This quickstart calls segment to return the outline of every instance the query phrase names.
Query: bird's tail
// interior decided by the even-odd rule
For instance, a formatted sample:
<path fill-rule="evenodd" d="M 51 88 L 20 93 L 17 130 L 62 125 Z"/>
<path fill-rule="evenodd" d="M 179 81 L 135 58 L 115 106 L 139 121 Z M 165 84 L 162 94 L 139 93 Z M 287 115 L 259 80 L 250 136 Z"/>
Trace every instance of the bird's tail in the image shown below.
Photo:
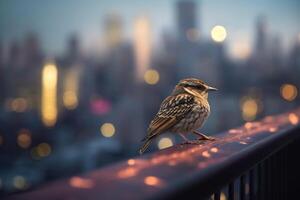
<path fill-rule="evenodd" d="M 139 150 L 139 153 L 141 154 L 145 153 L 144 152 L 149 146 L 152 140 L 153 139 L 147 139 L 143 145 Z"/>

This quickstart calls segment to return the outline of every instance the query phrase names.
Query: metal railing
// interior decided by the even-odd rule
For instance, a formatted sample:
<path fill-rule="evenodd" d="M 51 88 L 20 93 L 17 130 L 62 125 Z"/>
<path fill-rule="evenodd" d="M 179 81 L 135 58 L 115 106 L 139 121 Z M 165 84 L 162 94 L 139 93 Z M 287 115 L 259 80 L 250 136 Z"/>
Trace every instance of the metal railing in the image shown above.
<path fill-rule="evenodd" d="M 103 199 L 210 199 L 216 200 L 221 199 L 265 199 L 291 199 L 297 194 L 299 187 L 300 166 L 298 161 L 300 150 L 300 109 L 293 112 L 283 114 L 276 116 L 269 116 L 258 122 L 248 122 L 244 126 L 230 130 L 217 136 L 217 140 L 208 142 L 201 145 L 178 145 L 155 153 L 137 157 L 90 173 L 82 176 L 76 176 L 60 181 L 51 183 L 41 188 L 28 192 L 8 197 L 8 199 Z"/>

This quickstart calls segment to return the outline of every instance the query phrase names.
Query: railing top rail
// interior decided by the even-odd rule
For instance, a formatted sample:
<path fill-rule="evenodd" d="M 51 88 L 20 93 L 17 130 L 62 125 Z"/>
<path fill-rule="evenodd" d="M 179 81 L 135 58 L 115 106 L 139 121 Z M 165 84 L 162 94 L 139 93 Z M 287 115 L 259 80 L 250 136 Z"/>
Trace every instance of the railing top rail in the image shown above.
<path fill-rule="evenodd" d="M 9 197 L 7 199 L 99 199 L 162 199 L 178 197 L 190 191 L 197 190 L 199 196 L 207 196 L 255 165 L 262 160 L 296 138 L 300 136 L 297 132 L 299 129 L 300 113 L 300 109 L 284 114 L 274 116 L 269 116 L 258 122 L 249 122 L 240 128 L 231 129 L 224 133 L 217 136 L 217 140 L 200 145 L 179 145 L 150 154 L 143 155 L 90 173 L 82 176 L 76 176 L 63 180 L 51 183 L 43 187 L 33 191 Z"/>

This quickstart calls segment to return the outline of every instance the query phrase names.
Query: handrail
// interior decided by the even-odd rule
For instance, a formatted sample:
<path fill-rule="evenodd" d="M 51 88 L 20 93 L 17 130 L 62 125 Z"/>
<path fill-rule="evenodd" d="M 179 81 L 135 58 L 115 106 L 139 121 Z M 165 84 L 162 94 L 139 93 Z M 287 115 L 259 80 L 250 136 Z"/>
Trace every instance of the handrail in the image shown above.
<path fill-rule="evenodd" d="M 272 154 L 273 154 L 294 140 L 300 137 L 297 133 L 300 129 L 300 108 L 292 112 L 274 116 L 268 116 L 260 121 L 247 123 L 242 127 L 231 129 L 224 133 L 217 135 L 217 140 L 206 142 L 200 145 L 177 145 L 151 154 L 147 154 L 97 170 L 82 176 L 76 176 L 63 180 L 54 182 L 46 185 L 36 190 L 8 197 L 9 199 L 84 199 L 173 199 L 183 197 L 190 193 L 197 193 L 200 199 L 209 197 L 213 193 L 221 188 Z"/>

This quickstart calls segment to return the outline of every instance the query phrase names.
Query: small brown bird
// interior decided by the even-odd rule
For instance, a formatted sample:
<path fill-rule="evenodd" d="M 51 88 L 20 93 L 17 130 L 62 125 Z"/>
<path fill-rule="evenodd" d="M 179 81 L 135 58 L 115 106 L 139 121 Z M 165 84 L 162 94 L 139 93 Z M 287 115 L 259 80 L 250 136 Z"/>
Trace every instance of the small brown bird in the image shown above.
<path fill-rule="evenodd" d="M 153 139 L 163 133 L 168 131 L 178 133 L 185 141 L 185 143 L 197 143 L 194 141 L 190 141 L 186 136 L 187 133 L 193 133 L 197 135 L 200 140 L 214 140 L 214 138 L 205 135 L 196 131 L 196 129 L 200 128 L 208 117 L 210 113 L 210 108 L 208 100 L 208 92 L 217 90 L 216 88 L 209 86 L 201 80 L 193 78 L 188 78 L 180 81 L 175 87 L 171 95 L 166 98 L 162 103 L 158 112 L 154 118 L 151 122 L 147 131 L 147 136 L 141 141 L 145 142 L 141 148 L 140 147 L 139 153 L 142 154 L 148 147 Z"/>

